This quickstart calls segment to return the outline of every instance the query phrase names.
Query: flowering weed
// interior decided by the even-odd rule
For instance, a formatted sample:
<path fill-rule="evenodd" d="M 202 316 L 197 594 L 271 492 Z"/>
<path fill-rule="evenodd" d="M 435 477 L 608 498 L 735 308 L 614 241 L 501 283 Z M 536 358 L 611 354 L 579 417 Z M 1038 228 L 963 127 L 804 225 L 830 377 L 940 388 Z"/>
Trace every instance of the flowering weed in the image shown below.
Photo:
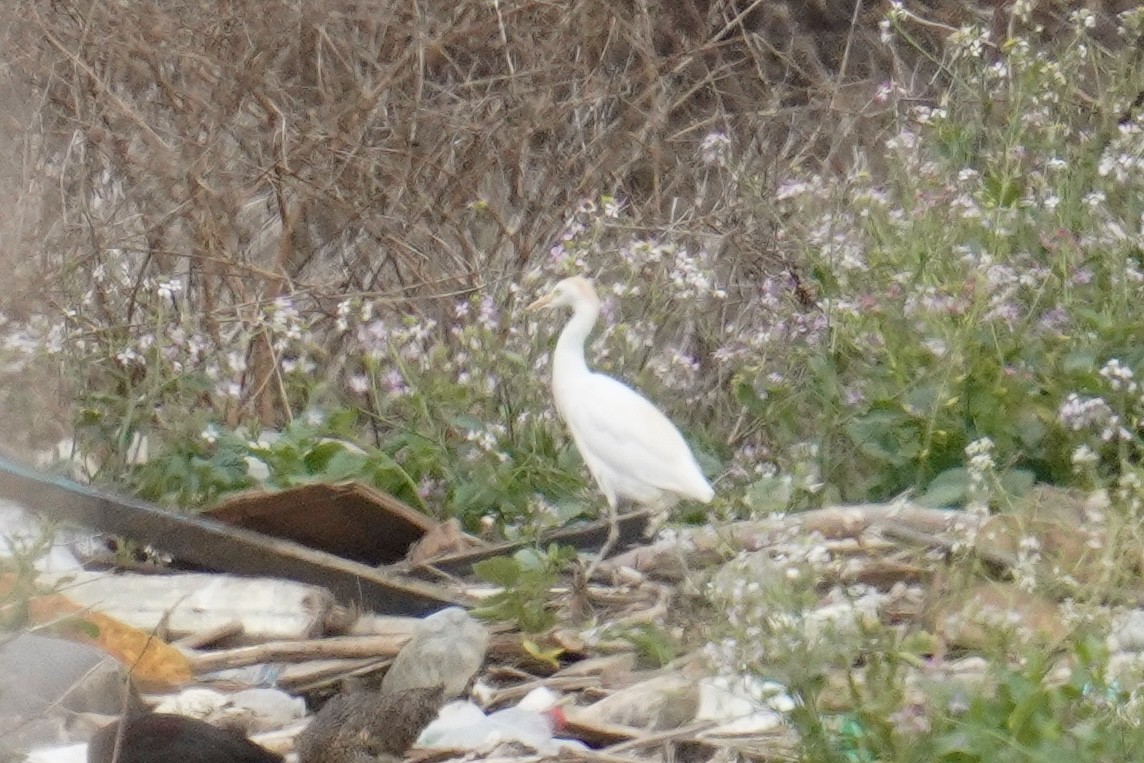
<path fill-rule="evenodd" d="M 1091 14 L 1077 11 L 1068 38 L 1036 45 L 1018 34 L 1032 11 L 1018 2 L 1007 35 L 970 25 L 953 30 L 935 64 L 943 88 L 901 73 L 870 87 L 869 104 L 885 117 L 886 133 L 862 146 L 838 173 L 802 157 L 773 172 L 728 122 L 694 136 L 692 197 L 656 209 L 609 193 L 582 200 L 548 233 L 548 247 L 416 299 L 346 286 L 339 291 L 278 281 L 260 291 L 234 287 L 225 300 L 205 286 L 195 267 L 151 267 L 141 244 L 101 247 L 87 260 L 55 271 L 58 307 L 3 325 L 9 370 L 47 360 L 72 404 L 77 438 L 103 481 L 120 481 L 166 501 L 194 504 L 257 483 L 352 474 L 351 463 L 431 513 L 513 525 L 564 520 L 601 504 L 555 416 L 546 386 L 549 352 L 561 322 L 524 315 L 520 307 L 562 276 L 595 276 L 604 300 L 602 321 L 589 352 L 594 367 L 634 383 L 682 426 L 725 499 L 713 509 L 722 515 L 796 508 L 837 500 L 883 499 L 909 489 L 968 497 L 967 447 L 989 441 L 994 495 L 1030 481 L 1113 484 L 1124 477 L 1136 429 L 1128 409 L 1103 398 L 1101 368 L 1116 358 L 1120 375 L 1141 365 L 1139 307 L 1144 120 L 1129 107 L 1137 91 L 1133 45 L 1108 46 L 1096 39 Z M 893 3 L 879 31 L 895 58 L 934 25 Z M 91 202 L 93 213 L 114 218 L 124 189 L 109 181 Z M 346 456 L 325 462 L 324 436 L 354 443 L 372 467 Z M 268 428 L 301 450 L 268 454 L 252 446 Z M 1120 18 L 1122 39 L 1131 44 L 1140 32 L 1138 12 Z M 135 464 L 131 444 L 149 442 L 150 464 Z M 492 202 L 477 200 L 467 211 L 488 223 Z M 326 425 L 298 423 L 311 411 Z"/>

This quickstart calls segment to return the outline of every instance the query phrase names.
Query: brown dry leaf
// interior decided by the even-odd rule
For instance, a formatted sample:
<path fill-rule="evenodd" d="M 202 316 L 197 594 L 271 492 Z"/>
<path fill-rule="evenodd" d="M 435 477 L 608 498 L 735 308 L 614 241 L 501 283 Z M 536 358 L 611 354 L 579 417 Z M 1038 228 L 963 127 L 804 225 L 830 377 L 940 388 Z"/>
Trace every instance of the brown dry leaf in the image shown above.
<path fill-rule="evenodd" d="M 101 648 L 130 670 L 132 677 L 141 688 L 158 691 L 177 687 L 192 681 L 193 673 L 189 660 L 182 652 L 149 633 L 101 613 L 89 611 L 62 595 L 52 594 L 31 598 L 28 603 L 29 618 L 32 623 L 41 625 L 55 623 L 63 626 L 57 629 L 62 637 Z"/>

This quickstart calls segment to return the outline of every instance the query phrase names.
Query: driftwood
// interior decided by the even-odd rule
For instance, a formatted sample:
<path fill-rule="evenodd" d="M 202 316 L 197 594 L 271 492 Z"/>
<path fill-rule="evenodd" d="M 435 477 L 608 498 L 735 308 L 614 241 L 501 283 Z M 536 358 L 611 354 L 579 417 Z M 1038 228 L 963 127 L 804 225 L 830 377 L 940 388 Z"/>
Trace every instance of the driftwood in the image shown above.
<path fill-rule="evenodd" d="M 609 560 L 613 567 L 629 567 L 645 574 L 668 580 L 681 580 L 689 571 L 721 562 L 739 552 L 757 551 L 794 537 L 809 538 L 817 535 L 825 542 L 858 540 L 865 534 L 886 526 L 908 528 L 927 537 L 938 537 L 981 524 L 976 516 L 965 512 L 927 508 L 905 503 L 891 503 L 826 508 L 795 514 L 780 515 L 762 520 L 737 522 L 715 528 L 686 528 L 672 532 L 663 540 L 622 553 Z"/>
<path fill-rule="evenodd" d="M 226 650 L 197 654 L 191 658 L 191 665 L 198 674 L 268 662 L 299 662 L 314 659 L 343 658 L 374 658 L 395 656 L 409 637 L 369 636 L 350 636 L 298 641 L 272 642 Z"/>

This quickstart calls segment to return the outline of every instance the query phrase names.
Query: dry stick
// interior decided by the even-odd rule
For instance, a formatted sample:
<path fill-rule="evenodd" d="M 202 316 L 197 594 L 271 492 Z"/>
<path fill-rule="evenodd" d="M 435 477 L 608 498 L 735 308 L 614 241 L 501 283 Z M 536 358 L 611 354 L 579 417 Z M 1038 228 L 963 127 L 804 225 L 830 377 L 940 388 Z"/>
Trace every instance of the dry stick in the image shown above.
<path fill-rule="evenodd" d="M 854 40 L 855 31 L 858 27 L 858 23 L 862 8 L 862 1 L 859 0 L 855 3 L 848 32 L 841 62 L 838 69 L 835 85 L 831 93 L 831 107 L 834 107 L 838 92 L 842 82 L 845 78 Z"/>
<path fill-rule="evenodd" d="M 577 751 L 573 750 L 568 754 L 582 760 L 593 761 L 599 761 L 603 763 L 639 763 L 640 759 L 624 756 L 612 754 L 605 750 L 597 750 Z M 488 760 L 483 763 L 489 763 Z"/>
<path fill-rule="evenodd" d="M 493 692 L 489 706 L 502 706 L 512 701 L 521 699 L 534 689 L 542 687 L 563 692 L 567 692 L 596 687 L 599 683 L 599 679 L 594 676 L 564 676 L 531 680 Z"/>
<path fill-rule="evenodd" d="M 663 731 L 629 740 L 604 748 L 604 752 L 614 753 L 684 737 L 693 736 L 716 725 L 715 721 L 705 721 L 682 727 Z"/>
<path fill-rule="evenodd" d="M 299 694 L 340 684 L 346 678 L 368 675 L 392 664 L 392 658 L 374 658 L 348 659 L 314 661 L 285 667 L 278 673 L 277 684 L 280 688 L 293 694 Z"/>
<path fill-rule="evenodd" d="M 409 639 L 408 635 L 392 636 L 339 637 L 299 641 L 279 641 L 196 655 L 189 658 L 194 672 L 201 673 L 262 663 L 281 661 L 296 662 L 319 658 L 350 658 L 393 657 Z"/>
<path fill-rule="evenodd" d="M 192 633 L 171 643 L 173 646 L 185 649 L 199 649 L 209 644 L 215 643 L 224 639 L 244 633 L 244 627 L 241 620 L 231 620 L 212 627 Z"/>
<path fill-rule="evenodd" d="M 503 16 L 499 0 L 493 0 L 493 6 L 496 13 L 501 40 L 504 47 L 504 53 L 510 77 L 515 77 L 516 73 L 514 64 L 512 58 Z"/>
<path fill-rule="evenodd" d="M 958 542 L 933 533 L 927 532 L 896 521 L 886 520 L 873 525 L 883 536 L 893 539 L 940 549 L 947 552 L 953 552 Z M 971 549 L 975 555 L 986 561 L 1008 569 L 1015 567 L 1018 561 L 1014 555 L 986 548 L 978 544 Z"/>
<path fill-rule="evenodd" d="M 658 593 L 656 602 L 650 607 L 644 608 L 630 614 L 612 620 L 612 627 L 622 627 L 656 623 L 661 622 L 666 618 L 673 593 L 669 587 L 657 585 Z"/>
<path fill-rule="evenodd" d="M 132 109 L 102 81 L 96 73 L 75 53 L 67 48 L 61 41 L 48 31 L 46 25 L 41 25 L 44 36 L 52 46 L 56 48 L 75 65 L 84 71 L 98 87 L 129 119 L 142 129 L 144 135 L 153 149 L 156 143 L 168 152 L 173 152 L 173 148 L 167 144 L 141 116 Z"/>

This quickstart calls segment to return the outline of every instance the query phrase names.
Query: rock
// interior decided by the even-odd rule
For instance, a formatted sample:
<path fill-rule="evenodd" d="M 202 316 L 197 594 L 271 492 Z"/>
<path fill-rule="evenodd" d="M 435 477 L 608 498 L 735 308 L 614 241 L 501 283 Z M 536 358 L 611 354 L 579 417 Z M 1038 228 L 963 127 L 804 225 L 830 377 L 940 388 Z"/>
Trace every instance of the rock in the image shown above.
<path fill-rule="evenodd" d="M 453 698 L 461 695 L 484 662 L 489 638 L 487 629 L 460 607 L 449 607 L 425 618 L 415 628 L 413 637 L 401 650 L 382 682 L 382 692 L 391 693 L 419 687 L 443 686 L 445 698 Z"/>

